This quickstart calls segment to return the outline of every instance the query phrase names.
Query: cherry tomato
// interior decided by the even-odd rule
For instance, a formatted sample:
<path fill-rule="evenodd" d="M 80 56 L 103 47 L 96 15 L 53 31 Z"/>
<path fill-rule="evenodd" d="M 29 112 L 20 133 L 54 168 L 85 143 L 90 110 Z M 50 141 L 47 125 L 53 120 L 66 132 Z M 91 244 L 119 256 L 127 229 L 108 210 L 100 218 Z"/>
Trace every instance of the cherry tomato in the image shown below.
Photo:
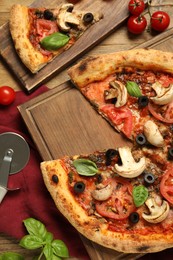
<path fill-rule="evenodd" d="M 145 5 L 144 1 L 140 0 L 130 0 L 129 5 L 128 3 L 128 8 L 131 14 L 133 15 L 137 15 L 137 16 L 141 14 L 144 10 L 145 9 Z"/>
<path fill-rule="evenodd" d="M 100 111 L 104 113 L 105 113 L 106 116 L 111 119 L 115 126 L 116 127 L 120 130 L 129 138 L 131 137 L 133 126 L 133 117 L 131 111 L 127 108 L 121 107 L 117 108 L 112 104 L 108 104 L 101 107 L 100 106 Z"/>
<path fill-rule="evenodd" d="M 131 213 L 135 210 L 135 206 L 133 201 L 132 192 L 132 187 L 131 183 L 121 178 L 117 177 L 116 177 L 112 180 L 111 178 L 111 185 L 114 187 L 113 192 L 111 196 L 108 200 L 101 202 L 96 202 L 96 211 L 102 216 L 118 220 L 122 220 L 128 218 Z"/>
<path fill-rule="evenodd" d="M 10 87 L 8 86 L 1 86 L 0 89 L 0 104 L 3 105 L 7 105 L 11 104 L 14 100 L 15 99 L 15 95 L 16 95 L 14 90 Z"/>
<path fill-rule="evenodd" d="M 147 25 L 147 21 L 145 17 L 143 16 L 137 16 L 133 15 L 131 16 L 130 16 L 128 20 L 127 25 L 129 32 L 133 33 L 134 34 L 138 34 L 142 33 L 145 29 Z"/>
<path fill-rule="evenodd" d="M 172 205 L 173 203 L 173 168 L 171 165 L 166 171 L 162 178 L 160 185 L 160 191 L 163 197 L 169 201 Z"/>
<path fill-rule="evenodd" d="M 165 31 L 164 30 L 168 27 L 170 23 L 170 19 L 169 15 L 165 12 L 161 11 L 157 11 L 152 14 L 150 22 L 151 22 L 151 28 L 159 32 Z"/>

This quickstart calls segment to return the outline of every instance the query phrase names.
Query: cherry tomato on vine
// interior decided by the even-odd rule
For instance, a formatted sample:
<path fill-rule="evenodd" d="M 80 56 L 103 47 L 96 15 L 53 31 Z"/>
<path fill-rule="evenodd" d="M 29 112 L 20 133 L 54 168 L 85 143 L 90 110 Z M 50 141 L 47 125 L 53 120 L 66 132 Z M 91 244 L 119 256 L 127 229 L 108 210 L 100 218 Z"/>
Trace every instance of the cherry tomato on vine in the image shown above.
<path fill-rule="evenodd" d="M 143 12 L 145 8 L 145 4 L 143 0 L 130 0 L 128 6 L 129 12 L 133 15 L 139 15 Z"/>
<path fill-rule="evenodd" d="M 162 11 L 157 11 L 152 14 L 150 22 L 151 22 L 151 28 L 159 32 L 161 32 L 165 30 L 169 26 L 170 22 L 170 18 L 168 14 L 166 12 Z"/>
<path fill-rule="evenodd" d="M 10 105 L 14 100 L 16 95 L 14 89 L 8 86 L 1 86 L 0 89 L 0 104 L 3 105 Z"/>
<path fill-rule="evenodd" d="M 127 25 L 129 32 L 130 32 L 134 34 L 138 34 L 142 33 L 145 29 L 147 25 L 147 21 L 145 17 L 143 16 L 136 16 L 132 15 L 134 16 L 130 16 L 128 20 Z"/>

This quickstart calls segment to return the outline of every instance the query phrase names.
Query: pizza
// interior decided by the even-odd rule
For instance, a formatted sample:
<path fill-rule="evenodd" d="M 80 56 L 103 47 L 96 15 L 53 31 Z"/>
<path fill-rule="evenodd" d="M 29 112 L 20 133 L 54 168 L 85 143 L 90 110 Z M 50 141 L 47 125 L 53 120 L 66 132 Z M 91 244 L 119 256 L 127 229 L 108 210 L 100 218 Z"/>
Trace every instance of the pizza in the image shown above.
<path fill-rule="evenodd" d="M 114 53 L 90 56 L 83 59 L 69 69 L 68 73 L 72 82 L 97 111 L 101 116 L 100 120 L 105 119 L 122 135 L 128 140 L 128 146 L 116 147 L 116 141 L 109 150 L 99 151 L 88 154 L 70 156 L 41 162 L 41 170 L 45 184 L 53 199 L 58 209 L 79 232 L 89 239 L 105 247 L 126 253 L 146 253 L 157 252 L 173 246 L 173 146 L 172 134 L 173 130 L 173 54 L 157 50 L 138 49 Z"/>
<path fill-rule="evenodd" d="M 75 9 L 73 3 L 66 3 L 60 5 L 55 8 L 39 7 L 29 7 L 18 4 L 13 5 L 10 12 L 9 26 L 12 38 L 14 43 L 15 49 L 19 56 L 21 60 L 29 70 L 33 73 L 37 72 L 48 63 L 75 44 L 78 38 L 93 24 L 99 21 L 103 16 L 103 14 L 86 11 L 80 11 Z"/>

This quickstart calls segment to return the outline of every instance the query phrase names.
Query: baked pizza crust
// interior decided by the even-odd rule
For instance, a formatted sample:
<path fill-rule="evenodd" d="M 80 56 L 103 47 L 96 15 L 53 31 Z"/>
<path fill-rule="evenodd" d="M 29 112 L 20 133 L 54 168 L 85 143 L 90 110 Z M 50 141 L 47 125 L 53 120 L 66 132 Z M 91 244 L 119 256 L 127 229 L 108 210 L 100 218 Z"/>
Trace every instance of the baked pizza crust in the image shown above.
<path fill-rule="evenodd" d="M 170 73 L 173 73 L 173 53 L 150 49 L 135 49 L 113 53 L 106 54 L 102 54 L 90 56 L 82 60 L 68 70 L 68 73 L 72 81 L 76 86 L 80 88 L 84 87 L 88 84 L 95 81 L 100 81 L 104 79 L 111 74 L 115 72 L 120 72 L 126 67 L 132 67 L 137 68 L 143 70 L 162 71 Z"/>
<path fill-rule="evenodd" d="M 43 177 L 45 184 L 53 199 L 57 208 L 78 231 L 84 236 L 92 241 L 97 243 L 105 247 L 126 253 L 142 253 L 157 252 L 173 246 L 173 234 L 167 234 L 141 235 L 133 233 L 129 234 L 114 232 L 107 230 L 107 224 L 101 219 L 92 216 L 88 216 L 84 210 L 75 200 L 68 188 L 68 177 L 66 172 L 64 168 L 62 167 L 61 160 L 54 160 L 52 161 L 45 161 L 41 163 L 41 169 Z M 52 175 L 57 175 L 59 180 L 57 184 L 52 181 Z"/>
<path fill-rule="evenodd" d="M 28 34 L 30 26 L 28 12 L 28 7 L 17 4 L 12 6 L 10 14 L 10 19 L 9 23 L 11 35 L 15 46 L 15 48 L 20 58 L 25 65 L 32 73 L 36 73 L 39 70 L 44 66 L 46 65 L 49 60 L 39 52 L 35 50 L 33 46 L 30 42 L 28 38 Z"/>

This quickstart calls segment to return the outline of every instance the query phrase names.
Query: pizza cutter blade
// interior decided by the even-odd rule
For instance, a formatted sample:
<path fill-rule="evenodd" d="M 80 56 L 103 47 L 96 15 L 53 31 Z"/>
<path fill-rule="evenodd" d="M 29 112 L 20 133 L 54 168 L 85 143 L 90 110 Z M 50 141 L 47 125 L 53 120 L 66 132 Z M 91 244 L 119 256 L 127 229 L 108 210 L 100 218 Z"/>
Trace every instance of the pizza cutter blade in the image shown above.
<path fill-rule="evenodd" d="M 20 188 L 10 189 L 8 189 L 8 180 L 9 174 L 14 174 L 18 172 L 24 168 L 28 162 L 30 154 L 30 150 L 28 145 L 25 139 L 20 135 L 16 133 L 12 132 L 7 132 L 0 134 L 0 203 L 1 203 L 8 190 L 15 190 Z"/>

